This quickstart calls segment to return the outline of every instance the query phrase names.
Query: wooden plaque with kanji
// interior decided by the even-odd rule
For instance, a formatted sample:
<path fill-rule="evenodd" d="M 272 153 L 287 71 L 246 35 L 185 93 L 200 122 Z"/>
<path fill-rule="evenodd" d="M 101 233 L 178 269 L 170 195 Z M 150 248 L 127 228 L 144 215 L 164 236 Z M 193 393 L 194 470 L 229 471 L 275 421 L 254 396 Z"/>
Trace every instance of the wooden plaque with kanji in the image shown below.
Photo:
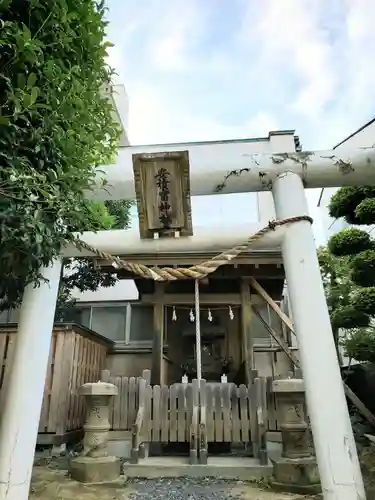
<path fill-rule="evenodd" d="M 182 236 L 192 235 L 189 165 L 189 158 L 188 151 L 145 154 L 133 154 L 133 164 L 139 219 L 139 225 L 141 238 L 153 238 L 155 232 L 160 236 L 171 236 L 177 232 Z"/>

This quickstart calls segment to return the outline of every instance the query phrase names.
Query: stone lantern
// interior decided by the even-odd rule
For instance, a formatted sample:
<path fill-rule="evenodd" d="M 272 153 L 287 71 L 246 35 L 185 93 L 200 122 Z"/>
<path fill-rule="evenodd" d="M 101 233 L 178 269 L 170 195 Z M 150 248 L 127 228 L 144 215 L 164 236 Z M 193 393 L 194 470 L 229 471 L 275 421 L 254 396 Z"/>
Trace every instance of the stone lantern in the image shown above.
<path fill-rule="evenodd" d="M 82 454 L 78 457 L 71 460 L 70 471 L 72 478 L 79 481 L 87 483 L 94 483 L 110 481 L 117 479 L 120 474 L 120 459 L 113 456 L 109 456 L 107 446 L 110 427 L 109 418 L 109 411 L 110 399 L 114 396 L 118 395 L 118 390 L 116 386 L 112 384 L 104 382 L 99 382 L 95 383 L 87 383 L 80 387 L 79 394 L 85 396 L 87 405 L 87 415 L 84 427 L 85 434 L 83 443 L 84 447 Z"/>
<path fill-rule="evenodd" d="M 291 489 L 302 492 L 316 492 L 320 490 L 320 483 L 318 470 L 316 460 L 312 450 L 311 435 L 305 410 L 305 391 L 303 379 L 289 378 L 290 379 L 274 380 L 272 384 L 272 390 L 276 397 L 277 414 L 278 426 L 281 432 L 282 438 L 282 455 L 280 459 L 273 461 L 274 471 L 275 486 L 285 486 L 286 489 Z"/>

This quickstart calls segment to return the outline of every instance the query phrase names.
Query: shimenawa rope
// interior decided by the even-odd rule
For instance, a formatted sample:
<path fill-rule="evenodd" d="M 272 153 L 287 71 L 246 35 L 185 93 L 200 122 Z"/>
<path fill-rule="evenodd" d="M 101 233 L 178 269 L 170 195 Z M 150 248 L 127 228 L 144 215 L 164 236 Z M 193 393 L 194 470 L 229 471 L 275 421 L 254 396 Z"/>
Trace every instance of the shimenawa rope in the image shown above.
<path fill-rule="evenodd" d="M 306 215 L 268 222 L 269 224 L 252 235 L 243 243 L 235 246 L 230 249 L 225 251 L 206 261 L 188 268 L 156 267 L 151 268 L 145 265 L 125 261 L 118 257 L 99 250 L 95 248 L 78 238 L 72 242 L 79 250 L 83 249 L 87 250 L 102 259 L 110 261 L 115 267 L 124 269 L 130 272 L 138 275 L 144 278 L 162 282 L 186 279 L 201 279 L 214 272 L 220 267 L 229 263 L 240 254 L 249 249 L 255 242 L 263 237 L 269 232 L 274 230 L 278 227 L 288 224 L 303 221 L 313 222 L 312 218 Z"/>

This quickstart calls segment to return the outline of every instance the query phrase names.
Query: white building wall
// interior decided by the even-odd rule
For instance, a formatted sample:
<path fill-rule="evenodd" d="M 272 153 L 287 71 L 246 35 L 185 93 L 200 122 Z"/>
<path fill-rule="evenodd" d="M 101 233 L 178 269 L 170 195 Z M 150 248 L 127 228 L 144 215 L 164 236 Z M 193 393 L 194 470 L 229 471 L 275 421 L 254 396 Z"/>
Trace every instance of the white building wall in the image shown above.
<path fill-rule="evenodd" d="M 128 138 L 129 122 L 129 100 L 127 95 L 126 90 L 124 85 L 112 85 L 112 95 L 114 103 L 115 112 L 120 122 L 120 125 L 123 131 L 121 136 L 119 146 L 121 147 L 130 145 Z"/>
<path fill-rule="evenodd" d="M 107 288 L 101 287 L 95 292 L 87 291 L 83 293 L 77 291 L 73 294 L 77 301 L 92 302 L 118 301 L 122 301 L 137 300 L 139 297 L 138 291 L 135 284 L 133 280 L 120 280 L 112 287 Z"/>

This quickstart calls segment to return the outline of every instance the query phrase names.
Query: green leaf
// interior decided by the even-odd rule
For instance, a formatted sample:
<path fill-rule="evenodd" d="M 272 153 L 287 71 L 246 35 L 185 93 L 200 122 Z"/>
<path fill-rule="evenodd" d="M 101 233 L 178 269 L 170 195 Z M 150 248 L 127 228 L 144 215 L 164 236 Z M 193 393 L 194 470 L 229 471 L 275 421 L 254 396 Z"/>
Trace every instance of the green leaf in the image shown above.
<path fill-rule="evenodd" d="M 23 32 L 25 39 L 31 39 L 31 35 L 30 31 L 26 25 L 27 24 L 23 24 Z"/>
<path fill-rule="evenodd" d="M 23 104 L 27 109 L 31 104 L 31 102 L 32 98 L 30 94 L 25 93 L 23 96 Z"/>
<path fill-rule="evenodd" d="M 39 91 L 38 87 L 33 87 L 31 91 L 31 105 L 34 104 L 38 96 Z"/>
<path fill-rule="evenodd" d="M 23 89 L 25 87 L 26 83 L 26 78 L 24 73 L 21 73 L 17 75 L 17 85 L 19 89 Z"/>
<path fill-rule="evenodd" d="M 33 106 L 36 108 L 38 108 L 50 110 L 52 109 L 51 106 L 50 106 L 46 104 L 41 103 L 37 103 Z"/>
<path fill-rule="evenodd" d="M 35 73 L 30 73 L 27 80 L 27 86 L 30 90 L 34 86 L 37 80 Z"/>

